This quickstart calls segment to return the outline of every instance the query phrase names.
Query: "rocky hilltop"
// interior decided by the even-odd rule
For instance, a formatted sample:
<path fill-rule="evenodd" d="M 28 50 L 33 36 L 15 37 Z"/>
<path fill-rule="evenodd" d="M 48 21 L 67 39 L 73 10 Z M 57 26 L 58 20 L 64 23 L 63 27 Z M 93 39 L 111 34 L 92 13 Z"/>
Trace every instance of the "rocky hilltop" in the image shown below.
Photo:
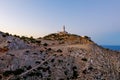
<path fill-rule="evenodd" d="M 0 80 L 120 80 L 120 52 L 114 51 L 107 49 L 105 49 L 93 42 L 90 37 L 84 36 L 80 36 L 72 34 L 67 33 L 63 34 L 59 33 L 54 33 L 46 36 L 42 38 L 35 39 L 32 37 L 28 38 L 23 36 L 21 37 L 14 35 L 14 36 L 7 33 L 0 32 Z"/>

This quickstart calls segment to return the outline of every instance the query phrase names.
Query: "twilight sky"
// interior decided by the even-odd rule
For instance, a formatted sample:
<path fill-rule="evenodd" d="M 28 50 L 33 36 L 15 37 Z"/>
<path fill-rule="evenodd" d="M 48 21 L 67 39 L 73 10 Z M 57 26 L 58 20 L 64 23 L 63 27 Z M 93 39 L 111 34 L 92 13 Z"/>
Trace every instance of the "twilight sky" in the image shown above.
<path fill-rule="evenodd" d="M 27 36 L 32 36 L 37 37 L 47 35 L 47 34 L 56 32 L 61 30 L 63 25 L 67 26 L 66 27 L 66 30 L 70 33 L 72 33 L 80 35 L 86 35 L 91 37 L 93 41 L 94 41 L 99 44 L 103 45 L 120 45 L 120 0 L 0 0 L 0 31 L 7 32 L 12 33 L 10 34 L 15 34 Z"/>

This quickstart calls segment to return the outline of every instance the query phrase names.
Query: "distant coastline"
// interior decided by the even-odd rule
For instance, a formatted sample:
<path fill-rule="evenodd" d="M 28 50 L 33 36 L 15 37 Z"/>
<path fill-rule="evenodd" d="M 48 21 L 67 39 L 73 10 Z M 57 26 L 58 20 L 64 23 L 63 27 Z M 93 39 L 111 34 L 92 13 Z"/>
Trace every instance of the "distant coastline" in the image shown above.
<path fill-rule="evenodd" d="M 102 45 L 102 47 L 107 48 L 113 50 L 115 50 L 120 51 L 120 45 Z"/>

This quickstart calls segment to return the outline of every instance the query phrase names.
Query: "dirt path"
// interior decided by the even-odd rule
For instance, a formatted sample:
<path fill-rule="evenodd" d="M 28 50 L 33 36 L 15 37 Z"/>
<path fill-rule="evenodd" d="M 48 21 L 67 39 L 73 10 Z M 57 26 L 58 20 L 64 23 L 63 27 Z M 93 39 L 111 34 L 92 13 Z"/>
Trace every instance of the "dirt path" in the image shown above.
<path fill-rule="evenodd" d="M 55 56 L 52 56 L 55 54 L 51 54 L 53 55 L 49 56 L 46 60 L 41 62 L 42 63 L 34 67 L 29 70 L 26 71 L 18 76 L 19 77 L 21 77 L 25 75 L 35 69 L 39 67 L 44 63 Z M 11 76 L 11 78 L 10 76 L 8 80 L 12 79 L 14 76 Z"/>

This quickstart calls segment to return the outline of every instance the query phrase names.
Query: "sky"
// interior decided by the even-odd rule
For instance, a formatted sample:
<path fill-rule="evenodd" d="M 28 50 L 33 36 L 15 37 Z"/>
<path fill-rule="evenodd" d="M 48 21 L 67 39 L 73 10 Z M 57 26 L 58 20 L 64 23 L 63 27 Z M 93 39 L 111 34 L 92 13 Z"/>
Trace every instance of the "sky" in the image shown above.
<path fill-rule="evenodd" d="M 0 31 L 7 32 L 14 34 L 26 36 L 31 36 L 36 37 L 34 38 L 41 37 L 47 35 L 51 33 L 54 33 L 62 30 L 62 26 L 65 25 L 66 27 L 66 31 L 70 32 L 68 33 L 76 34 L 84 36 L 85 35 L 89 36 L 94 42 L 99 44 L 102 45 L 120 45 L 120 0 L 0 0 Z"/>

